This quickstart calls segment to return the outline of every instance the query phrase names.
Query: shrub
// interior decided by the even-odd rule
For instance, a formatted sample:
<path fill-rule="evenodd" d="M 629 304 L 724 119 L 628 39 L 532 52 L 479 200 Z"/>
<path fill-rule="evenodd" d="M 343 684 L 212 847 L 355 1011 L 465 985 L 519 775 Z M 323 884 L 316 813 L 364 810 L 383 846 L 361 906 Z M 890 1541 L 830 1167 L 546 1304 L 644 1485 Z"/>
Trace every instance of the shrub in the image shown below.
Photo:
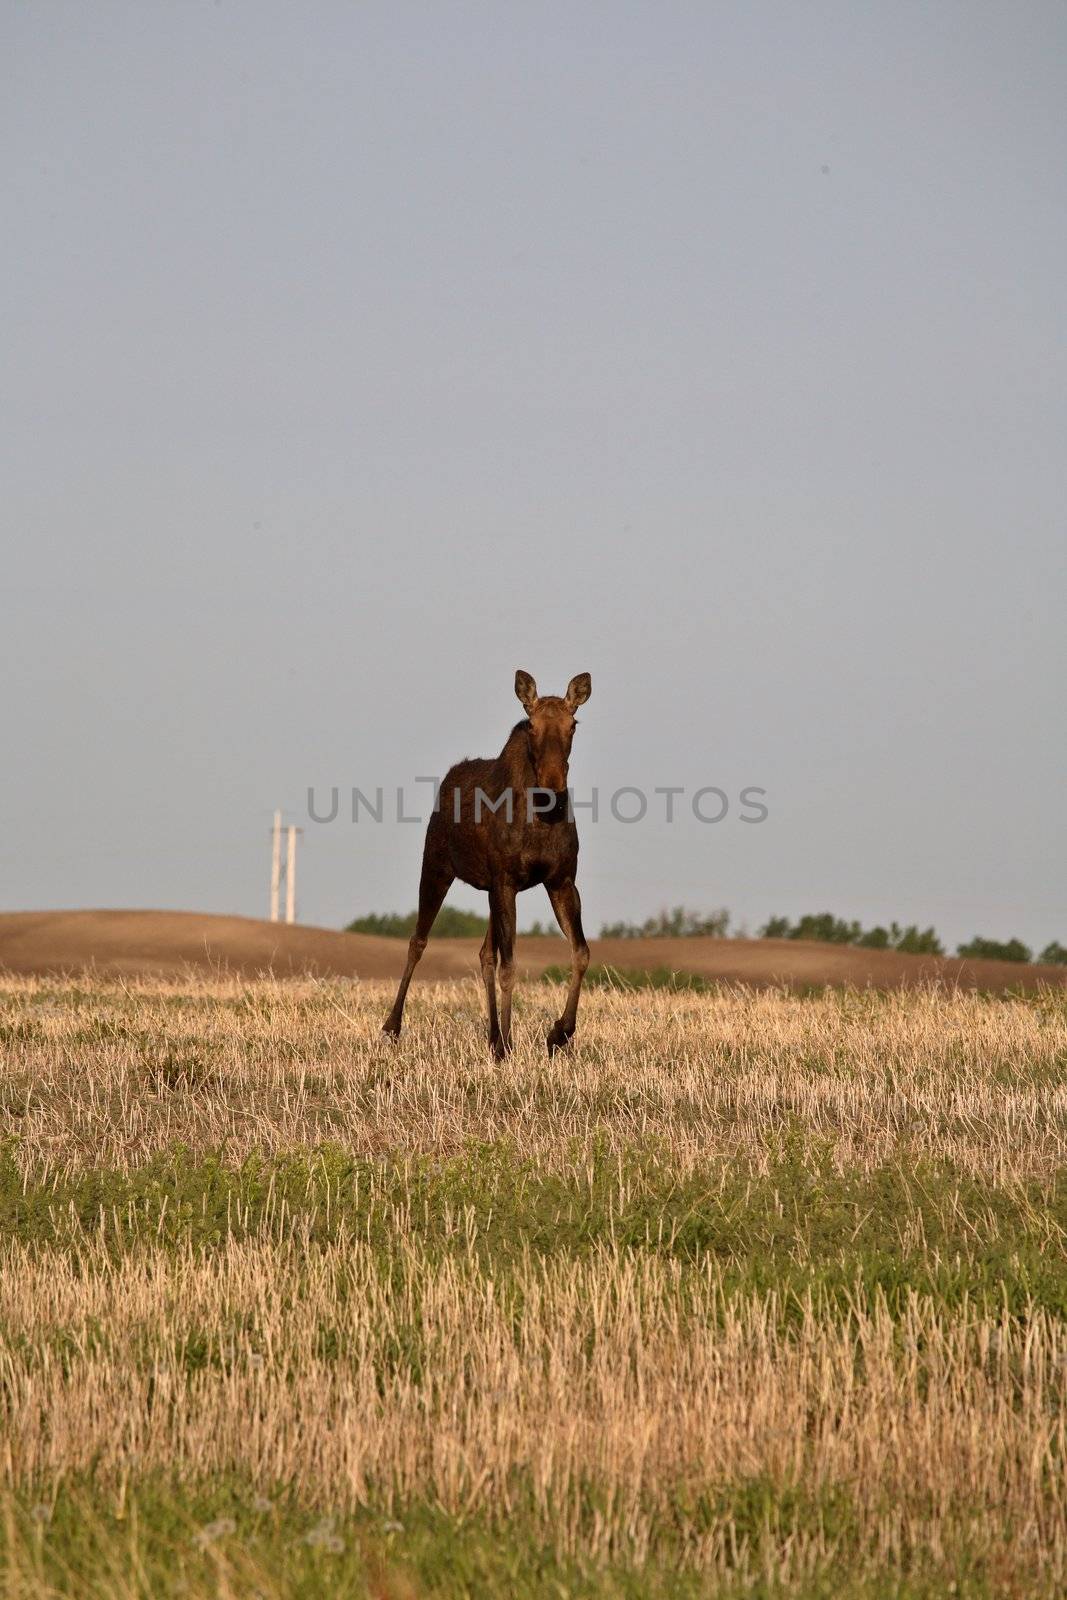
<path fill-rule="evenodd" d="M 345 931 L 400 938 L 410 938 L 415 928 L 418 913 L 414 910 L 406 914 L 393 913 L 379 914 L 370 913 L 355 919 L 346 927 Z M 443 906 L 433 925 L 433 935 L 440 937 L 483 937 L 488 927 L 488 917 L 454 907 Z"/>
<path fill-rule="evenodd" d="M 708 913 L 702 913 L 677 906 L 669 911 L 664 909 L 639 924 L 622 921 L 602 925 L 600 934 L 602 938 L 706 937 L 726 937 L 731 914 L 724 908 Z"/>
<path fill-rule="evenodd" d="M 488 916 L 445 905 L 439 913 L 432 930 L 434 937 L 483 937 L 489 925 Z M 367 914 L 356 919 L 346 926 L 345 931 L 408 939 L 414 931 L 417 914 L 414 910 L 408 913 Z M 532 936 L 559 935 L 559 929 L 551 923 L 544 924 L 536 919 L 527 932 Z"/>
<path fill-rule="evenodd" d="M 904 953 L 942 955 L 945 951 L 933 927 L 921 930 L 914 924 L 903 928 L 894 921 L 887 928 L 879 924 L 865 931 L 857 921 L 848 922 L 827 912 L 804 915 L 794 924 L 782 916 L 772 916 L 760 931 L 760 937 L 767 938 L 805 940 L 850 945 L 860 948 L 897 950 Z"/>
<path fill-rule="evenodd" d="M 790 931 L 789 938 L 796 940 L 808 940 L 839 944 L 855 944 L 861 935 L 861 928 L 858 922 L 848 922 L 833 916 L 829 911 L 816 914 L 805 914 Z"/>
<path fill-rule="evenodd" d="M 1042 964 L 1067 965 L 1067 947 L 1056 940 L 1052 940 L 1041 952 L 1037 959 Z"/>
<path fill-rule="evenodd" d="M 998 941 L 980 936 L 975 936 L 972 940 L 957 947 L 957 955 L 962 958 L 989 959 L 1026 963 L 1032 959 L 1032 951 L 1021 941 L 1015 938 L 1005 942 Z"/>
<path fill-rule="evenodd" d="M 781 938 L 845 944 L 854 944 L 858 942 L 862 931 L 858 922 L 849 923 L 835 917 L 828 912 L 803 915 L 794 925 L 786 917 L 772 917 L 760 932 L 762 938 Z"/>
<path fill-rule="evenodd" d="M 901 931 L 894 922 L 891 926 L 891 947 L 904 953 L 944 955 L 944 948 L 933 927 L 920 931 L 916 925 L 910 925 Z"/>

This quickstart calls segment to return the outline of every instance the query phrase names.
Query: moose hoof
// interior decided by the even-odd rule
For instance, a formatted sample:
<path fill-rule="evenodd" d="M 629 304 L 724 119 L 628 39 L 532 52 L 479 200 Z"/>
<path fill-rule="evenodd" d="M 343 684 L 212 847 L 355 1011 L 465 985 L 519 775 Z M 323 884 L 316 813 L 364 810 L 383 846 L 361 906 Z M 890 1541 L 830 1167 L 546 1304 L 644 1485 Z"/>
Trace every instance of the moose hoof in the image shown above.
<path fill-rule="evenodd" d="M 383 1025 L 381 1031 L 383 1035 L 394 1040 L 398 1039 L 400 1032 L 400 1024 L 394 1022 L 390 1017 Z"/>
<path fill-rule="evenodd" d="M 561 1021 L 557 1021 L 550 1030 L 547 1036 L 547 1049 L 550 1056 L 566 1046 L 570 1041 L 571 1033 L 566 1030 Z"/>
<path fill-rule="evenodd" d="M 501 1036 L 497 1035 L 489 1038 L 489 1046 L 491 1054 L 494 1060 L 500 1062 L 504 1060 L 508 1053 L 508 1048 Z"/>

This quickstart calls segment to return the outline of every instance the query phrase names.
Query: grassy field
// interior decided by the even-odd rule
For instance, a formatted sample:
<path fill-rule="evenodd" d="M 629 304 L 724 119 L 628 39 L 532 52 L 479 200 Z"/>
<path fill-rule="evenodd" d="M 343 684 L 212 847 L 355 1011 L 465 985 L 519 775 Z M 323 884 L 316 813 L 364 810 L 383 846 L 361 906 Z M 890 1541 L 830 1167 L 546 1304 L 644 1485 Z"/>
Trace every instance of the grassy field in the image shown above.
<path fill-rule="evenodd" d="M 339 980 L 242 983 L 191 976 L 185 981 L 4 979 L 0 1002 L 0 1555 L 4 1596 L 278 1597 L 561 1596 L 1056 1596 L 1067 1586 L 1067 1007 L 1064 992 L 1000 999 L 942 991 L 786 993 L 603 987 L 587 995 L 573 1051 L 547 1059 L 542 1038 L 563 991 L 542 983 L 518 991 L 518 1050 L 502 1067 L 488 1060 L 474 983 L 415 987 L 398 1047 L 379 1038 L 386 987 Z"/>

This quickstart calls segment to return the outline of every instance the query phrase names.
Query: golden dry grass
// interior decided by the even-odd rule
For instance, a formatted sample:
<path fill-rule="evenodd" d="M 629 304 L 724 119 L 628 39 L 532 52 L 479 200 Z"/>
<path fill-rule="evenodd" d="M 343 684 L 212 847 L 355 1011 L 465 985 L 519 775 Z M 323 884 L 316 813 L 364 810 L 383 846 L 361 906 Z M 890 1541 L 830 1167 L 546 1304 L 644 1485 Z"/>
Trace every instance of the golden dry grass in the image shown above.
<path fill-rule="evenodd" d="M 687 1276 L 684 1316 L 679 1308 L 682 1268 L 605 1251 L 586 1261 L 524 1262 L 502 1295 L 474 1260 L 428 1261 L 409 1222 L 388 1269 L 355 1239 L 309 1255 L 304 1243 L 228 1245 L 207 1257 L 150 1250 L 118 1265 L 102 1250 L 70 1266 L 20 1250 L 4 1252 L 0 1310 L 11 1345 L 4 1363 L 4 1475 L 9 1484 L 48 1483 L 89 1472 L 117 1485 L 134 1469 L 200 1478 L 239 1472 L 267 1491 L 284 1482 L 310 1505 L 337 1510 L 374 1500 L 401 1514 L 409 1499 L 429 1499 L 459 1517 L 483 1511 L 507 1516 L 521 1498 L 547 1540 L 565 1553 L 644 1560 L 668 1532 L 675 1558 L 707 1571 L 736 1569 L 751 1538 L 727 1500 L 717 1517 L 701 1505 L 708 1486 L 756 1480 L 802 1488 L 816 1508 L 846 1491 L 855 1561 L 878 1567 L 967 1532 L 973 1547 L 1018 1559 L 1038 1549 L 1058 1579 L 1066 1578 L 1067 1493 L 1060 1464 L 1067 1410 L 1067 1341 L 1062 1323 L 1039 1312 L 1021 1323 L 964 1309 L 947 1314 L 916 1300 L 902 1317 L 860 1309 L 847 1321 L 826 1318 L 812 1305 L 787 1329 L 766 1297 L 724 1298 L 715 1267 Z M 814 1522 L 752 1553 L 784 1580 L 813 1570 L 832 1553 L 834 1531 Z M 219 1334 L 220 1364 L 191 1370 L 181 1358 L 192 1328 Z M 394 1362 L 397 1348 L 416 1338 L 423 1371 Z M 322 1328 L 337 1340 L 324 1354 Z"/>
<path fill-rule="evenodd" d="M 225 1146 L 231 1157 L 337 1140 L 356 1153 L 405 1150 L 443 1154 L 474 1140 L 510 1139 L 539 1162 L 558 1163 L 594 1135 L 614 1147 L 656 1137 L 683 1168 L 713 1152 L 743 1156 L 759 1168 L 773 1136 L 792 1119 L 834 1144 L 842 1164 L 872 1167 L 900 1148 L 999 1179 L 1050 1171 L 1063 1163 L 1067 1131 L 1067 1000 L 1057 991 L 1040 1000 L 993 1000 L 962 991 L 834 992 L 808 1000 L 777 991 L 724 990 L 720 995 L 588 992 L 574 1049 L 548 1060 L 542 1039 L 560 992 L 534 984 L 519 993 L 516 1051 L 503 1066 L 484 1051 L 481 990 L 473 983 L 426 986 L 413 992 L 399 1045 L 381 1039 L 380 1023 L 392 996 L 384 985 L 303 980 L 215 981 L 192 975 L 180 982 L 10 979 L 2 983 L 6 1106 L 17 1118 L 19 1160 L 62 1167 L 140 1162 L 180 1141 L 195 1150 Z"/>
<path fill-rule="evenodd" d="M 0 1259 L 0 1481 L 9 1496 L 55 1497 L 61 1484 L 91 1484 L 112 1497 L 141 1476 L 198 1484 L 231 1477 L 324 1512 L 403 1516 L 415 1504 L 501 1530 L 518 1525 L 560 1557 L 639 1570 L 665 1563 L 708 1584 L 767 1581 L 798 1595 L 819 1582 L 952 1581 L 977 1593 L 1058 1593 L 1067 1583 L 1067 1328 L 1055 1288 L 1030 1296 L 1043 1257 L 1061 1270 L 1067 1092 L 1067 1010 L 1060 995 L 1018 1002 L 938 991 L 800 999 L 780 993 L 588 995 L 573 1052 L 547 1060 L 542 1033 L 560 995 L 546 986 L 523 992 L 516 1054 L 501 1067 L 486 1057 L 475 985 L 423 987 L 398 1048 L 379 1038 L 384 987 L 299 980 L 245 984 L 190 977 L 182 982 L 10 979 L 0 988 L 1 1092 L 16 1177 Z M 178 1192 L 78 1209 L 65 1188 L 95 1168 L 124 1175 L 181 1144 L 190 1167 L 212 1150 L 232 1165 L 328 1145 L 321 1183 L 304 1208 L 271 1194 L 208 1240 L 172 1214 Z M 473 1141 L 519 1171 L 513 1238 L 494 1233 L 494 1192 L 431 1188 L 450 1157 L 469 1161 Z M 665 1215 L 675 1187 L 700 1180 L 665 1233 L 633 1233 L 633 1150 L 651 1151 Z M 547 1179 L 570 1185 L 599 1220 L 558 1243 L 529 1196 Z M 712 1223 L 728 1194 L 767 1209 L 747 1244 L 716 1244 Z M 873 1254 L 849 1256 L 868 1236 L 889 1168 L 902 1180 Z M 894 1259 L 956 1289 L 881 1288 Z M 966 1271 L 1016 1274 L 1002 1294 L 971 1291 Z M 1008 1205 L 1031 1253 L 1021 1267 L 1001 1234 Z M 55 1215 L 19 1209 L 19 1190 L 55 1194 Z M 330 1184 L 342 1151 L 369 1164 Z M 820 1246 L 812 1215 L 826 1205 L 833 1243 Z M 44 1594 L 23 1562 L 20 1593 Z M 787 1145 L 802 1187 L 788 1193 Z M 598 1161 L 615 1175 L 600 1189 L 591 1174 Z"/>

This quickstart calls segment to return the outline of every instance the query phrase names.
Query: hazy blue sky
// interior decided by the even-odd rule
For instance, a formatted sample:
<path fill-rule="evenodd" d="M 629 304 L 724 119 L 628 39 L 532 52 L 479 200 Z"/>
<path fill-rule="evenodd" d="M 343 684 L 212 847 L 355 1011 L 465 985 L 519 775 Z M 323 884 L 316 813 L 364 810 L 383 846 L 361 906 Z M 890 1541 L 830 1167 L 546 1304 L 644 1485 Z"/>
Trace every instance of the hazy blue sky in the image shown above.
<path fill-rule="evenodd" d="M 499 747 L 520 713 L 511 682 L 520 665 L 553 691 L 582 669 L 594 677 L 571 765 L 576 788 L 678 784 L 767 789 L 768 821 L 584 826 L 581 880 L 589 925 L 673 903 L 730 907 L 749 923 L 808 909 L 935 923 L 952 942 L 973 932 L 1067 941 L 1063 814 L 1067 467 L 1067 12 L 1061 4 L 511 3 L 8 3 L 2 9 L 4 551 L 0 622 L 3 644 L 2 907 L 163 906 L 265 914 L 270 813 L 277 803 L 303 823 L 300 920 L 324 923 L 415 903 L 421 829 L 306 823 L 306 787 L 393 785 Z M 538 890 L 521 901 L 523 922 L 548 909 Z"/>

